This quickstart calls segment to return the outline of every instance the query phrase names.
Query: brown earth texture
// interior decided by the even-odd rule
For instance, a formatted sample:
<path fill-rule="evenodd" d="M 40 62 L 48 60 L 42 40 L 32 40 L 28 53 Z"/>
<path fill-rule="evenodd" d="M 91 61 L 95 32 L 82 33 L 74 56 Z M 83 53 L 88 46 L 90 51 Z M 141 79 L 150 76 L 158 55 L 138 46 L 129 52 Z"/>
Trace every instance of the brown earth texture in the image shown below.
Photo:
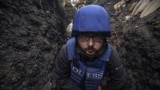
<path fill-rule="evenodd" d="M 53 75 L 54 57 L 55 59 L 56 54 L 60 48 L 66 41 L 68 37 L 67 38 L 66 26 L 70 23 L 70 19 L 75 15 L 75 11 L 70 8 L 63 8 L 58 0 L 0 0 L 0 90 L 53 90 L 56 85 Z M 113 6 L 121 0 L 98 0 L 97 4 L 102 5 L 109 12 L 111 19 L 112 32 L 113 36 L 110 38 L 110 42 L 116 47 L 119 53 L 127 72 L 128 76 L 128 87 L 131 87 L 131 90 L 160 90 L 160 16 L 160 11 L 159 7 L 156 11 L 143 18 L 139 18 L 139 14 L 133 17 L 129 18 L 129 20 L 126 19 L 126 16 L 130 15 L 131 11 L 128 10 L 128 7 L 131 2 L 137 0 L 128 0 L 125 7 L 122 7 L 116 15 Z M 105 90 L 105 88 L 102 89 Z"/>

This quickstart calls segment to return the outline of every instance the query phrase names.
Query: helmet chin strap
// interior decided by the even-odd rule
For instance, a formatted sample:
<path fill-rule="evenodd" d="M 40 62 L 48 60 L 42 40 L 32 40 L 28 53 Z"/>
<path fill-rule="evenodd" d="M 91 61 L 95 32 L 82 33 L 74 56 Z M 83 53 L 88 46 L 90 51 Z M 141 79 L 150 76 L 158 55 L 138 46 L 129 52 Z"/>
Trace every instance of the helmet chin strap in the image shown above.
<path fill-rule="evenodd" d="M 103 54 L 106 49 L 107 46 L 106 41 L 105 39 L 102 47 L 98 53 L 94 55 L 89 55 L 84 52 L 79 46 L 78 44 L 76 48 L 76 53 L 78 53 L 82 59 L 83 60 L 88 61 L 92 61 L 97 57 Z"/>

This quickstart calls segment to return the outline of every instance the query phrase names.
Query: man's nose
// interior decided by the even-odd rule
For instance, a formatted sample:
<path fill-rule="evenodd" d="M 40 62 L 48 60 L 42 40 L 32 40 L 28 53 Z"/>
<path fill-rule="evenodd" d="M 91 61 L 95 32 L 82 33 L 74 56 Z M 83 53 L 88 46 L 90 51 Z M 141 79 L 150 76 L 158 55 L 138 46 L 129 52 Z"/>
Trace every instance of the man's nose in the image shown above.
<path fill-rule="evenodd" d="M 93 37 L 90 37 L 88 41 L 88 46 L 93 46 L 94 44 L 94 42 Z"/>

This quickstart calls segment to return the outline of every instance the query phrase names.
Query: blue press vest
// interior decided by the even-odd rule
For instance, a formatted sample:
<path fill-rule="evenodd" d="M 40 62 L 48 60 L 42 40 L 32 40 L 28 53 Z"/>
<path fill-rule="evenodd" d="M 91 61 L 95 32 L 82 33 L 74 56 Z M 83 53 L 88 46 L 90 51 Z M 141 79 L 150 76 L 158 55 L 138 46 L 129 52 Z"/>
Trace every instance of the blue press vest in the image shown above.
<path fill-rule="evenodd" d="M 71 67 L 71 76 L 70 76 L 77 85 L 79 85 L 82 79 L 83 77 L 84 79 L 84 75 L 86 75 L 85 78 L 86 78 L 84 82 L 84 84 L 86 88 L 86 90 L 96 90 L 98 85 L 100 84 L 100 82 L 104 76 L 104 75 L 106 72 L 106 67 L 107 63 L 109 60 L 110 55 L 111 51 L 111 47 L 109 43 L 108 46 L 108 48 L 103 55 L 99 57 L 95 60 L 91 62 L 85 62 L 85 63 L 81 61 L 79 55 L 78 56 L 75 52 L 75 38 L 72 38 L 67 41 L 67 46 L 68 60 L 72 60 Z M 75 65 L 72 61 L 76 58 L 76 63 Z"/>

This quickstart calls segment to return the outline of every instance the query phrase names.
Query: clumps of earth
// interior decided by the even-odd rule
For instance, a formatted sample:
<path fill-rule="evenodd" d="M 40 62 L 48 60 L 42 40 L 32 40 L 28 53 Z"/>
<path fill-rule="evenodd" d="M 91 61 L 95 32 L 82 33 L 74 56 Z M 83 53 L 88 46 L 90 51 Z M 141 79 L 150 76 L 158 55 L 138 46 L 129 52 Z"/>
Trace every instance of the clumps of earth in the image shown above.
<path fill-rule="evenodd" d="M 73 17 L 75 13 L 73 7 L 67 7 L 64 9 L 59 2 L 59 0 L 24 0 L 26 1 L 18 0 L 0 0 L 0 89 L 3 90 L 53 90 L 56 85 L 53 74 L 54 59 L 61 46 L 65 43 L 68 37 L 66 30 L 67 27 Z M 118 14 L 115 14 L 115 11 L 113 7 L 118 1 L 116 0 L 98 0 L 97 4 L 102 5 L 109 13 L 111 18 L 112 36 L 108 41 L 115 46 L 119 53 L 127 72 L 128 76 L 128 86 L 133 90 L 159 90 L 160 88 L 160 50 L 160 14 L 159 9 L 151 14 L 143 18 L 140 18 L 139 15 L 132 17 L 127 21 L 125 17 L 131 13 L 127 8 L 127 6 L 122 8 Z M 66 10 L 70 11 L 67 14 Z"/>

